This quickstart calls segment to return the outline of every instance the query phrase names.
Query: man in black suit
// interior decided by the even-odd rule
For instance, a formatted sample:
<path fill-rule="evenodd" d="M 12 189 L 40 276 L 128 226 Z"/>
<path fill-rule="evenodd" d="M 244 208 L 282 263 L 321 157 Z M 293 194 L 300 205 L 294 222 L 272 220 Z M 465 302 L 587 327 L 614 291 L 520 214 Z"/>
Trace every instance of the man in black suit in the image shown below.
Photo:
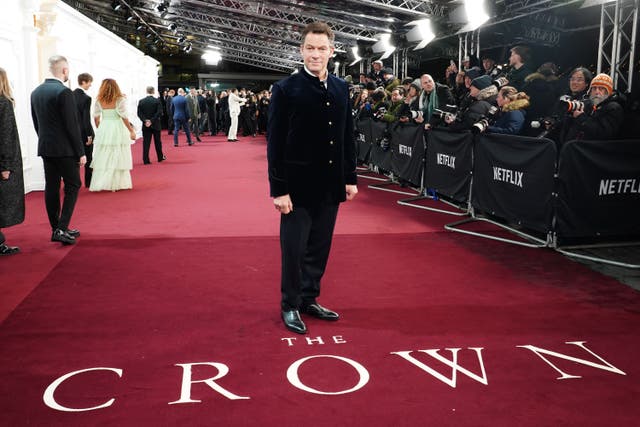
<path fill-rule="evenodd" d="M 139 101 L 137 111 L 138 118 L 142 121 L 143 125 L 142 129 L 143 137 L 143 164 L 150 164 L 149 153 L 151 138 L 153 136 L 158 162 L 161 162 L 167 158 L 163 155 L 161 137 L 161 126 L 162 106 L 160 101 L 152 95 L 155 91 L 154 87 L 150 86 L 146 88 L 147 96 Z"/>
<path fill-rule="evenodd" d="M 356 178 L 356 162 L 353 125 L 347 82 L 328 73 L 327 64 L 334 51 L 332 31 L 326 23 L 315 22 L 306 26 L 302 33 L 301 52 L 305 66 L 297 73 L 274 84 L 269 111 L 267 155 L 270 192 L 276 209 L 280 214 L 280 239 L 282 256 L 281 299 L 281 316 L 286 327 L 293 332 L 303 334 L 308 331 L 299 314 L 303 313 L 324 320 L 334 321 L 339 319 L 339 314 L 319 305 L 316 300 L 320 293 L 320 284 L 328 259 L 339 203 L 353 199 L 357 193 Z"/>
<path fill-rule="evenodd" d="M 69 65 L 65 57 L 56 55 L 49 58 L 49 71 L 53 77 L 47 79 L 31 93 L 31 110 L 35 130 L 38 135 L 38 154 L 43 160 L 45 176 L 45 204 L 52 231 L 51 240 L 60 242 L 65 245 L 74 244 L 80 232 L 69 227 L 81 183 L 79 167 L 86 165 L 86 156 L 78 122 L 77 108 L 72 91 L 65 84 L 69 77 Z M 64 199 L 61 208 L 60 197 L 61 179 L 64 183 Z"/>
<path fill-rule="evenodd" d="M 73 91 L 74 98 L 77 106 L 81 137 L 84 144 L 84 149 L 87 160 L 87 162 L 84 168 L 85 187 L 89 189 L 92 175 L 92 168 L 90 166 L 92 159 L 94 131 L 91 122 L 91 97 L 86 93 L 92 85 L 93 77 L 87 73 L 81 73 L 78 77 L 78 85 L 81 86 Z"/>

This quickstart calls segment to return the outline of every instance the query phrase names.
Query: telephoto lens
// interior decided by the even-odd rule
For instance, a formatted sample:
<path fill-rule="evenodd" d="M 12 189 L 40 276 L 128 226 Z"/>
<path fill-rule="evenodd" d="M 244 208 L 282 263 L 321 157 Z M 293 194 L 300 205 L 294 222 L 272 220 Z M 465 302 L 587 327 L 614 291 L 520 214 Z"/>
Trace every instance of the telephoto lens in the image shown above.
<path fill-rule="evenodd" d="M 476 134 L 481 133 L 485 131 L 489 125 L 488 119 L 484 118 L 477 122 L 472 125 L 471 129 L 472 133 Z"/>

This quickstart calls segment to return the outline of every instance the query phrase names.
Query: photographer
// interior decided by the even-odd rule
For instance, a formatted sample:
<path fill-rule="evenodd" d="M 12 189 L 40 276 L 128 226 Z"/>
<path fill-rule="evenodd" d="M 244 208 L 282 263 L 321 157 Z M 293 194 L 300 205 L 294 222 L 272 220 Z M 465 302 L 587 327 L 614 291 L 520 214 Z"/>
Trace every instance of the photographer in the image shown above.
<path fill-rule="evenodd" d="M 486 131 L 491 133 L 512 134 L 519 134 L 523 127 L 525 122 L 525 118 L 526 114 L 524 110 L 529 107 L 529 96 L 523 92 L 518 92 L 514 87 L 506 86 L 500 89 L 496 98 L 496 101 L 500 110 L 494 123 L 486 128 Z"/>
<path fill-rule="evenodd" d="M 431 125 L 435 124 L 431 122 L 434 110 L 440 110 L 447 105 L 455 104 L 455 100 L 451 92 L 447 86 L 435 82 L 430 74 L 423 74 L 420 79 L 422 90 L 418 98 L 418 114 L 413 117 L 416 123 L 423 123 Z"/>
<path fill-rule="evenodd" d="M 522 90 L 525 84 L 525 78 L 534 72 L 529 65 L 531 58 L 531 52 L 529 47 L 520 45 L 519 46 L 515 46 L 510 50 L 509 65 L 511 68 L 506 77 L 508 80 L 510 85 L 514 87 L 518 90 Z"/>
<path fill-rule="evenodd" d="M 369 117 L 374 119 L 379 120 L 384 113 L 381 113 L 380 110 L 386 111 L 388 109 L 388 105 L 385 101 L 385 96 L 384 89 L 380 88 L 370 93 L 370 102 L 366 102 L 360 114 L 359 118 L 365 118 Z"/>
<path fill-rule="evenodd" d="M 577 108 L 573 108 L 573 104 L 568 104 L 572 110 L 573 124 L 569 129 L 564 141 L 569 141 L 573 139 L 600 140 L 612 139 L 618 136 L 624 117 L 624 111 L 619 101 L 619 98 L 613 87 L 613 80 L 609 75 L 602 73 L 594 77 L 591 82 L 589 90 L 589 103 L 581 103 Z"/>
<path fill-rule="evenodd" d="M 449 115 L 445 115 L 444 120 L 450 130 L 455 131 L 471 130 L 474 124 L 487 116 L 492 107 L 496 107 L 496 99 L 498 92 L 496 85 L 494 85 L 490 77 L 485 74 L 472 80 L 470 88 L 470 97 L 471 101 L 469 105 L 466 109 L 462 110 L 455 116 Z"/>
<path fill-rule="evenodd" d="M 408 110 L 408 106 L 404 103 L 404 88 L 401 86 L 394 88 L 391 94 L 391 104 L 386 112 L 381 113 L 382 110 L 379 110 L 379 119 L 385 122 L 389 123 L 393 123 L 399 120 L 401 115 L 406 115 Z"/>

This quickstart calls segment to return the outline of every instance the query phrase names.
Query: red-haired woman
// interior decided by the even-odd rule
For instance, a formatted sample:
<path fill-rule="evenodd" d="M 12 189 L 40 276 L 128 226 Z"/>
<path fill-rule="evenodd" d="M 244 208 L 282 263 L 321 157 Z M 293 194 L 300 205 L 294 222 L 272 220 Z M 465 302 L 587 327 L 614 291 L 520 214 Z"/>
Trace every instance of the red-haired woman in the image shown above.
<path fill-rule="evenodd" d="M 97 129 L 95 133 L 93 160 L 91 164 L 93 175 L 90 186 L 90 191 L 132 189 L 132 184 L 130 171 L 132 167 L 131 140 L 135 140 L 136 136 L 133 126 L 127 118 L 126 99 L 115 80 L 111 79 L 103 80 L 94 104 L 94 118 Z"/>

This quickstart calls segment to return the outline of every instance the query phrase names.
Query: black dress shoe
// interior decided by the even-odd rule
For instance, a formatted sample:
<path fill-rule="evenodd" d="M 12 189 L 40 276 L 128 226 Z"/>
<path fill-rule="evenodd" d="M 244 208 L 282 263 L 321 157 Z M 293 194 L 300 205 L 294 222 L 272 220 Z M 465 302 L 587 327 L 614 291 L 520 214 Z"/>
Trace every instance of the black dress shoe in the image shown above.
<path fill-rule="evenodd" d="M 287 328 L 292 331 L 299 334 L 304 334 L 308 331 L 304 323 L 301 319 L 297 310 L 292 310 L 290 311 L 282 311 L 281 314 L 284 323 Z"/>
<path fill-rule="evenodd" d="M 62 244 L 66 245 L 71 245 L 76 243 L 76 239 L 70 234 L 66 231 L 59 229 L 55 229 L 52 234 L 51 241 L 64 243 Z"/>
<path fill-rule="evenodd" d="M 162 161 L 166 160 L 166 156 L 164 155 L 163 154 L 162 158 L 158 159 L 158 162 L 162 162 Z"/>
<path fill-rule="evenodd" d="M 76 229 L 68 229 L 67 232 L 70 235 L 74 238 L 76 238 L 80 236 L 80 231 Z"/>
<path fill-rule="evenodd" d="M 6 256 L 16 254 L 20 252 L 20 251 L 19 247 L 13 247 L 9 246 L 4 243 L 3 243 L 1 244 L 0 245 L 0 256 Z"/>
<path fill-rule="evenodd" d="M 200 137 L 196 137 L 196 139 L 198 142 L 202 142 L 201 138 Z"/>
<path fill-rule="evenodd" d="M 152 163 L 150 162 L 143 162 L 144 165 L 148 165 Z"/>
<path fill-rule="evenodd" d="M 339 314 L 323 307 L 316 303 L 312 304 L 306 305 L 301 308 L 300 312 L 315 317 L 319 319 L 331 321 L 337 321 L 339 318 Z"/>

